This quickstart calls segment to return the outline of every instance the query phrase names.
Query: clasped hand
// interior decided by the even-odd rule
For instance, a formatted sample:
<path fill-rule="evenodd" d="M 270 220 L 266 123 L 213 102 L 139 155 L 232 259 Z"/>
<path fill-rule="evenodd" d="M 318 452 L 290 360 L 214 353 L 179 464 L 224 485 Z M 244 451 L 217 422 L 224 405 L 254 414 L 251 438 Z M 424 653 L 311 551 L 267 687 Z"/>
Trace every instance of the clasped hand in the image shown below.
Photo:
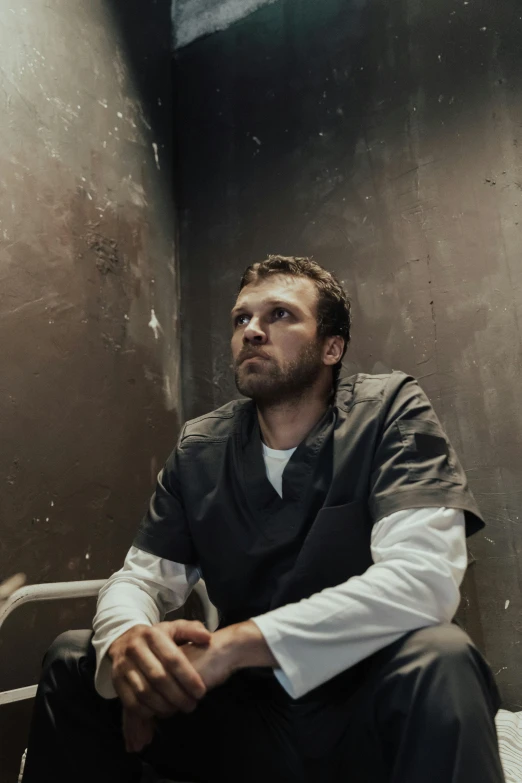
<path fill-rule="evenodd" d="M 112 677 L 114 686 L 123 706 L 123 728 L 127 752 L 139 752 L 153 740 L 155 718 L 166 718 L 178 712 L 190 713 L 196 708 L 199 701 L 209 690 L 224 682 L 232 672 L 232 667 L 223 647 L 216 640 L 218 636 L 207 631 L 202 623 L 195 621 L 178 620 L 157 624 L 153 626 L 137 625 L 115 640 L 109 649 L 109 656 L 112 661 Z"/>

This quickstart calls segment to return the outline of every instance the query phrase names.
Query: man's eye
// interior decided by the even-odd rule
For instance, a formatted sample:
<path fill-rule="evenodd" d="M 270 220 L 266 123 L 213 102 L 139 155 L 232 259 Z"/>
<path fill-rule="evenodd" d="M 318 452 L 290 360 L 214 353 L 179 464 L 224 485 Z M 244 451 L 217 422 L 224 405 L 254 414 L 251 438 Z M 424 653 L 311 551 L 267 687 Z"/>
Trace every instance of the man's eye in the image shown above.
<path fill-rule="evenodd" d="M 278 308 L 274 311 L 274 315 L 278 318 L 282 318 L 288 315 L 288 311 L 287 311 L 283 308 Z"/>
<path fill-rule="evenodd" d="M 248 318 L 248 316 L 244 315 L 238 315 L 235 320 L 235 324 L 236 326 L 240 326 L 245 324 Z"/>

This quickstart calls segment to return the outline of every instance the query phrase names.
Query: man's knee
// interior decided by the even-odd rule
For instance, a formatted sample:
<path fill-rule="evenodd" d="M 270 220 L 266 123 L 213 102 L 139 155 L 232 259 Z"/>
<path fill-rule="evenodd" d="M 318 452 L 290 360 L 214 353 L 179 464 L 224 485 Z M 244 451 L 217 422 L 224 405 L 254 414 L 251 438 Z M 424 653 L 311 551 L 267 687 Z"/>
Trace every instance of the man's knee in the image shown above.
<path fill-rule="evenodd" d="M 406 694 L 414 693 L 437 694 L 437 700 L 443 698 L 454 703 L 472 710 L 476 708 L 477 699 L 485 699 L 491 714 L 495 714 L 500 704 L 500 698 L 490 667 L 469 637 L 460 627 L 453 624 L 442 624 L 421 629 L 407 635 L 395 646 L 390 649 L 391 656 L 383 670 L 382 687 L 398 688 Z"/>
<path fill-rule="evenodd" d="M 50 646 L 45 654 L 42 667 L 44 676 L 52 672 L 55 674 L 59 671 L 68 672 L 78 672 L 79 661 L 89 656 L 90 643 L 92 632 L 88 630 L 75 630 L 65 632 L 59 635 Z"/>
<path fill-rule="evenodd" d="M 460 662 L 472 660 L 478 652 L 470 638 L 459 626 L 449 623 L 422 628 L 408 636 L 405 646 L 405 651 L 410 651 L 428 660 L 439 663 L 447 663 L 454 665 Z"/>

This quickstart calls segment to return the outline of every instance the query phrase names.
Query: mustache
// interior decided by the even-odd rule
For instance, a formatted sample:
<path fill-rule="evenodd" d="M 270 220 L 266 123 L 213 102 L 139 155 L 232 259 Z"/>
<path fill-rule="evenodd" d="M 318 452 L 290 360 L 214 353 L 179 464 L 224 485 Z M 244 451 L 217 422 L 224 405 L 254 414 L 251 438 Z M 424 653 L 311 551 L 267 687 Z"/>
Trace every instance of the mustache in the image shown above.
<path fill-rule="evenodd" d="M 236 362 L 236 366 L 237 366 L 246 360 L 250 358 L 257 358 L 270 359 L 269 355 L 264 352 L 260 350 L 253 350 L 250 348 L 241 351 L 237 358 Z"/>

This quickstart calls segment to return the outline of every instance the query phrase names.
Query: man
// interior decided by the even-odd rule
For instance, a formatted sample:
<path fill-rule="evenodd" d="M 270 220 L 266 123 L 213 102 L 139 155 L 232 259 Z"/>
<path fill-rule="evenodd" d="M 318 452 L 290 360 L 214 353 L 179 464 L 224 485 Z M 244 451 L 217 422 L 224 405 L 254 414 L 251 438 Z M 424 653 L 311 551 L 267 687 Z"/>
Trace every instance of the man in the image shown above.
<path fill-rule="evenodd" d="M 143 758 L 174 780 L 205 781 L 355 783 L 499 783 L 503 781 L 494 722 L 499 699 L 490 670 L 466 634 L 451 622 L 459 602 L 459 587 L 466 568 L 466 537 L 484 526 L 463 471 L 425 395 L 413 379 L 399 372 L 380 376 L 358 375 L 337 383 L 341 364 L 350 336 L 350 306 L 337 279 L 310 259 L 273 256 L 246 269 L 232 314 L 232 347 L 238 389 L 245 398 L 185 424 L 177 446 L 160 474 L 154 496 L 121 571 L 114 574 L 100 593 L 92 643 L 89 632 L 62 634 L 47 654 L 35 706 L 23 783 L 138 783 Z M 221 618 L 219 629 L 211 634 L 198 622 L 159 622 L 167 611 L 181 606 L 201 575 Z"/>

